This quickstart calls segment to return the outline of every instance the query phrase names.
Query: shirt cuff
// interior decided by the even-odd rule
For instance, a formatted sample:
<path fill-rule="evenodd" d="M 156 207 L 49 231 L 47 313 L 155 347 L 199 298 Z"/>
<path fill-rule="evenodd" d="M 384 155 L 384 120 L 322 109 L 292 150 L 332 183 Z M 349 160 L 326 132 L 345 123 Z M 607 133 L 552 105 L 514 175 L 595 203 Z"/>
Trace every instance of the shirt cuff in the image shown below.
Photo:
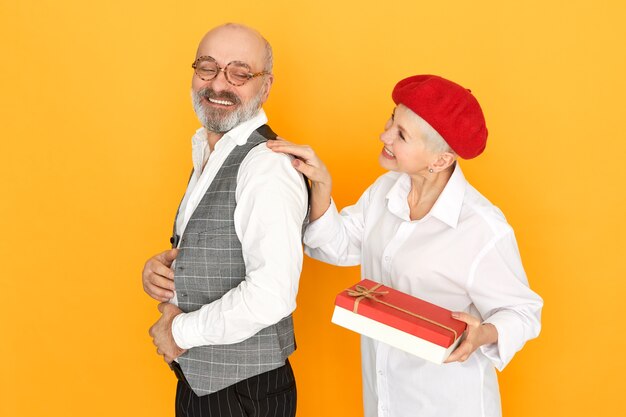
<path fill-rule="evenodd" d="M 176 345 L 182 349 L 189 349 L 196 346 L 199 346 L 201 343 L 194 344 L 193 341 L 187 340 L 189 337 L 185 338 L 185 329 L 190 330 L 193 328 L 192 322 L 194 318 L 190 317 L 194 313 L 183 313 L 178 315 L 173 319 L 172 326 L 172 335 Z M 187 335 L 192 332 L 187 331 Z"/>
<path fill-rule="evenodd" d="M 334 201 L 331 196 L 331 199 L 329 207 L 324 214 L 313 222 L 309 223 L 306 227 L 303 242 L 305 245 L 313 249 L 318 248 L 332 241 L 335 236 L 341 221 L 338 217 L 340 216 L 335 205 Z"/>

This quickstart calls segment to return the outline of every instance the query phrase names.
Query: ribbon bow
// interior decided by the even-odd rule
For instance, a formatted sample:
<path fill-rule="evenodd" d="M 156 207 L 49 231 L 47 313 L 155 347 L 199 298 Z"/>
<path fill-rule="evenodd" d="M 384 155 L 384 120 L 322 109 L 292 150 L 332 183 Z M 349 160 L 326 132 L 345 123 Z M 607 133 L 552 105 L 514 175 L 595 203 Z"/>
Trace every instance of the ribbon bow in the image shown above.
<path fill-rule="evenodd" d="M 358 306 L 361 300 L 367 298 L 373 301 L 387 306 L 437 326 L 445 329 L 453 333 L 455 342 L 458 337 L 457 332 L 453 329 L 449 327 L 410 311 L 378 299 L 377 296 L 387 295 L 388 291 L 376 291 L 383 284 L 378 284 L 369 289 L 361 285 L 356 285 L 353 290 L 352 288 L 347 289 L 347 294 L 352 297 L 356 297 L 353 310 L 354 313 L 358 314 Z"/>
<path fill-rule="evenodd" d="M 361 285 L 356 285 L 354 289 L 348 289 L 347 291 L 349 296 L 358 297 L 355 303 L 354 311 L 356 314 L 357 310 L 358 304 L 363 298 L 375 299 L 377 295 L 383 295 L 388 293 L 388 291 L 374 291 L 378 288 L 383 284 L 379 284 L 369 289 Z"/>

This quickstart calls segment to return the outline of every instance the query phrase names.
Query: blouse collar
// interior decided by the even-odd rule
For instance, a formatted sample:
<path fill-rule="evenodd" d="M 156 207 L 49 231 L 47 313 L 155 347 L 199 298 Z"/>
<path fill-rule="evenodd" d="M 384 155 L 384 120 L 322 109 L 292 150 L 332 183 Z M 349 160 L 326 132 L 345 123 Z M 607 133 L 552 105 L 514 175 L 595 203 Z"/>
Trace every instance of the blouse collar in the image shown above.
<path fill-rule="evenodd" d="M 427 215 L 415 222 L 422 222 L 431 217 L 435 217 L 453 228 L 457 227 L 461 211 L 467 182 L 458 163 L 457 162 L 451 176 L 437 200 Z M 390 212 L 399 217 L 405 221 L 410 221 L 410 212 L 407 199 L 411 186 L 411 182 L 410 177 L 406 174 L 400 174 L 396 181 L 386 195 L 387 201 L 387 206 Z"/>

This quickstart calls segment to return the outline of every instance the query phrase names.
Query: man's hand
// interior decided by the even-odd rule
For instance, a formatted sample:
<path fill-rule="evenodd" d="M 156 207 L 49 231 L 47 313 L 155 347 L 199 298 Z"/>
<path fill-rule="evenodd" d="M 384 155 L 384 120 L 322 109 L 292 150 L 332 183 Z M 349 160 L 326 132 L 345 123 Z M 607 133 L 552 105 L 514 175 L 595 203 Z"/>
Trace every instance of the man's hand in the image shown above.
<path fill-rule="evenodd" d="M 168 364 L 186 351 L 177 346 L 172 335 L 172 323 L 174 318 L 183 312 L 176 306 L 169 303 L 160 303 L 158 306 L 158 310 L 162 314 L 158 321 L 149 329 L 149 333 L 153 340 L 154 345 L 157 347 L 157 353 L 162 356 Z"/>
<path fill-rule="evenodd" d="M 480 319 L 469 314 L 461 312 L 453 312 L 452 317 L 463 322 L 467 323 L 467 333 L 466 337 L 456 349 L 455 349 L 444 363 L 457 362 L 463 362 L 469 358 L 474 351 L 483 345 L 494 343 L 498 341 L 498 334 L 495 326 L 488 323 L 482 324 Z"/>
<path fill-rule="evenodd" d="M 170 300 L 174 295 L 174 271 L 170 268 L 178 253 L 178 249 L 171 249 L 158 254 L 147 261 L 142 272 L 142 280 L 144 291 L 151 297 L 159 301 L 164 302 Z"/>

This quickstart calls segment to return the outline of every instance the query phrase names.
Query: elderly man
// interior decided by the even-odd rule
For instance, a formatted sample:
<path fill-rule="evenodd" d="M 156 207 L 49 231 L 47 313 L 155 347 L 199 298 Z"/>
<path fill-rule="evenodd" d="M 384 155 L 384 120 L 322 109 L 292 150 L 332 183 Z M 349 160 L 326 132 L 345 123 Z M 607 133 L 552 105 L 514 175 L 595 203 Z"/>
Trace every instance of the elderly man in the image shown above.
<path fill-rule="evenodd" d="M 176 416 L 236 416 L 269 415 L 294 416 L 296 405 L 295 380 L 287 357 L 295 350 L 292 314 L 294 309 L 302 263 L 301 232 L 308 205 L 304 179 L 292 169 L 290 158 L 270 151 L 264 143 L 276 136 L 266 124 L 267 118 L 262 108 L 272 85 L 272 51 L 268 42 L 255 30 L 241 25 L 227 24 L 210 30 L 200 42 L 195 59 L 191 91 L 194 109 L 202 125 L 192 138 L 193 172 L 176 216 L 171 250 L 160 253 L 147 261 L 142 274 L 144 291 L 159 302 L 160 319 L 149 330 L 158 351 L 179 378 L 176 396 Z"/>

